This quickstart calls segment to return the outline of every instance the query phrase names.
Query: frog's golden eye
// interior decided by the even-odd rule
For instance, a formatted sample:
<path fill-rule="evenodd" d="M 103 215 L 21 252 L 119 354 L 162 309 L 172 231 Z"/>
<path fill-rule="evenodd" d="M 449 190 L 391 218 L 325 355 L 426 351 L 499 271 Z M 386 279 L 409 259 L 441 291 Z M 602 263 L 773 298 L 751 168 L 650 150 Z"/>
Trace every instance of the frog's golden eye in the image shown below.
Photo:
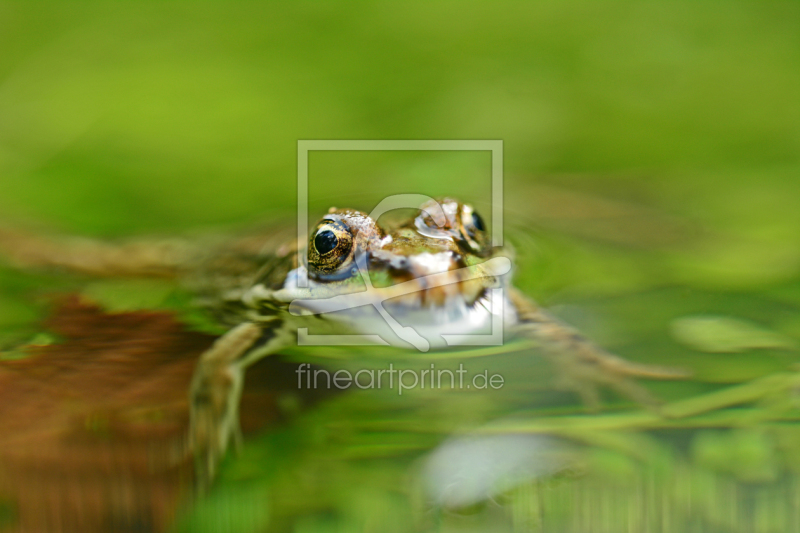
<path fill-rule="evenodd" d="M 482 218 L 478 213 L 473 211 L 472 216 L 472 224 L 477 230 L 481 231 L 485 231 L 485 226 Z"/>
<path fill-rule="evenodd" d="M 486 230 L 486 226 L 481 216 L 468 204 L 463 204 L 459 211 L 458 223 L 460 235 L 464 242 L 470 249 L 473 252 L 480 255 L 488 252 L 490 247 Z"/>
<path fill-rule="evenodd" d="M 343 221 L 334 219 L 324 219 L 317 224 L 311 235 L 308 248 L 308 260 L 309 268 L 312 272 L 326 274 L 332 273 L 338 269 L 351 258 L 353 247 L 353 238 L 347 226 Z"/>
<path fill-rule="evenodd" d="M 317 253 L 323 256 L 335 250 L 338 243 L 338 238 L 332 230 L 324 229 L 317 233 L 314 239 L 314 247 Z"/>
<path fill-rule="evenodd" d="M 480 215 L 468 204 L 464 204 L 453 198 L 444 198 L 438 201 L 432 200 L 420 206 L 421 213 L 415 220 L 414 224 L 418 231 L 427 237 L 452 239 L 466 252 L 481 256 L 487 256 L 491 251 L 491 247 L 486 230 L 486 224 Z M 444 217 L 438 224 L 432 215 L 432 203 L 439 206 Z"/>

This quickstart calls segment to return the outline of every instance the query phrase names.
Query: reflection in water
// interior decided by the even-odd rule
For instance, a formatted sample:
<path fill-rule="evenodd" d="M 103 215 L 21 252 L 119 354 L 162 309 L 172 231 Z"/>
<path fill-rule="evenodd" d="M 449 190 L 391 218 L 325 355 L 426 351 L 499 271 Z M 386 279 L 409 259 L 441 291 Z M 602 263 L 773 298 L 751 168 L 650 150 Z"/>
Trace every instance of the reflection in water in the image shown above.
<path fill-rule="evenodd" d="M 293 412 L 288 423 L 246 441 L 244 451 L 224 469 L 216 489 L 203 501 L 192 503 L 192 465 L 185 443 L 188 419 L 187 388 L 198 355 L 212 340 L 212 336 L 188 332 L 170 316 L 162 312 L 106 313 L 76 299 L 67 299 L 55 312 L 46 327 L 61 339 L 53 345 L 28 347 L 28 357 L 0 362 L 0 412 L 4 430 L 0 437 L 1 491 L 0 521 L 10 531 L 167 531 L 176 518 L 181 531 L 318 531 L 330 529 L 390 531 L 626 531 L 780 532 L 800 529 L 800 463 L 797 459 L 798 411 L 793 399 L 800 380 L 794 372 L 776 372 L 740 385 L 707 387 L 695 382 L 693 395 L 680 391 L 656 413 L 631 404 L 612 404 L 603 413 L 587 414 L 571 395 L 552 390 L 552 369 L 530 349 L 512 344 L 493 355 L 467 352 L 436 354 L 425 360 L 391 351 L 287 353 L 288 360 L 324 362 L 327 371 L 384 368 L 387 360 L 409 369 L 458 366 L 505 376 L 505 387 L 496 390 L 434 389 L 356 389 L 332 396 L 329 390 L 297 388 L 297 365 L 268 359 L 251 369 L 242 404 L 242 426 L 248 436 Z M 312 410 L 298 409 L 325 396 Z"/>
<path fill-rule="evenodd" d="M 531 350 L 512 344 L 493 355 L 467 352 L 432 355 L 429 361 L 391 351 L 287 353 L 288 359 L 325 363 L 327 371 L 384 368 L 387 360 L 409 369 L 458 366 L 505 376 L 504 388 L 488 390 L 410 388 L 399 395 L 395 389 L 356 389 L 330 397 L 330 390 L 297 388 L 297 365 L 270 358 L 252 369 L 242 403 L 242 427 L 248 435 L 289 413 L 296 414 L 284 428 L 247 441 L 243 453 L 224 470 L 216 491 L 192 507 L 192 463 L 186 450 L 187 388 L 198 355 L 213 337 L 187 331 L 165 312 L 106 313 L 76 299 L 68 299 L 56 310 L 46 327 L 61 339 L 56 344 L 28 347 L 27 357 L 0 362 L 0 415 L 3 421 L 0 449 L 2 501 L 0 519 L 9 531 L 167 531 L 177 515 L 184 531 L 292 531 L 299 526 L 311 531 L 340 526 L 360 531 L 377 522 L 388 531 L 486 530 L 495 531 L 559 530 L 588 532 L 643 531 L 793 531 L 800 528 L 800 490 L 796 393 L 800 379 L 794 372 L 775 372 L 739 385 L 706 388 L 695 382 L 692 395 L 680 391 L 656 413 L 630 404 L 613 404 L 604 413 L 586 414 L 571 395 L 552 390 L 552 369 Z M 298 408 L 323 396 L 327 399 L 306 412 Z"/>

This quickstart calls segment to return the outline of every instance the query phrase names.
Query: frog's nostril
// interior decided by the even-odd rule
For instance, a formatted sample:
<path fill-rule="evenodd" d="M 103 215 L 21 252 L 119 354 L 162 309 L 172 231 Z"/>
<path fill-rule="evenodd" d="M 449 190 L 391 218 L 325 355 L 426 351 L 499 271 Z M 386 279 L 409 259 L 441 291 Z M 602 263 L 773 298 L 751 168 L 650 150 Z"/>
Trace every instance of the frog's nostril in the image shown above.
<path fill-rule="evenodd" d="M 314 245 L 317 251 L 320 255 L 324 255 L 334 250 L 338 243 L 338 239 L 334 233 L 330 230 L 323 230 L 316 235 L 314 239 Z"/>

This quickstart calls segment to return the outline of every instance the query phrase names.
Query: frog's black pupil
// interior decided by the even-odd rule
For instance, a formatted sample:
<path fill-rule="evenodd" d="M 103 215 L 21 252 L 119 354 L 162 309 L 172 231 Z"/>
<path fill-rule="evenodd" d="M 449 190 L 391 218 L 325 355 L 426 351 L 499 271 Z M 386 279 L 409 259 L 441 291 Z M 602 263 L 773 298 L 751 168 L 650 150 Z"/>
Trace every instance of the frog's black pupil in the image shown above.
<path fill-rule="evenodd" d="M 328 230 L 323 230 L 316 235 L 314 239 L 314 245 L 317 251 L 320 255 L 324 255 L 335 249 L 338 243 L 338 239 L 332 231 Z"/>
<path fill-rule="evenodd" d="M 480 231 L 485 231 L 485 226 L 482 218 L 477 213 L 473 212 L 472 214 L 472 218 L 473 226 Z"/>

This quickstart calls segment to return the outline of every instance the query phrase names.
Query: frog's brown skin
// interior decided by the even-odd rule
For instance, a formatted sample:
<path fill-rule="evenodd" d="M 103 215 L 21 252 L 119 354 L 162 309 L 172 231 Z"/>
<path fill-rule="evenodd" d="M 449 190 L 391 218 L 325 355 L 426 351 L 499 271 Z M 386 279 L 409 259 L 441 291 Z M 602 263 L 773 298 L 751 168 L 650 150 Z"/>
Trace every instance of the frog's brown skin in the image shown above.
<path fill-rule="evenodd" d="M 565 384 L 579 393 L 588 407 L 598 406 L 597 385 L 606 385 L 648 406 L 655 403 L 644 388 L 634 382 L 631 377 L 666 379 L 685 376 L 680 371 L 628 362 L 602 350 L 573 329 L 554 318 L 509 285 L 507 276 L 497 276 L 483 265 L 502 252 L 490 246 L 482 219 L 470 206 L 448 197 L 433 205 L 427 202 L 413 218 L 393 228 L 382 228 L 365 213 L 349 209 L 333 209 L 313 228 L 307 245 L 294 242 L 268 254 L 260 253 L 262 239 L 243 239 L 212 253 L 177 241 L 163 242 L 156 248 L 134 243 L 121 247 L 81 239 L 67 246 L 0 231 L 0 248 L 20 264 L 31 266 L 58 266 L 96 275 L 163 275 L 187 278 L 222 323 L 232 328 L 201 356 L 192 382 L 190 444 L 195 455 L 200 486 L 208 486 L 232 438 L 238 437 L 238 404 L 246 366 L 297 341 L 297 327 L 308 318 L 288 313 L 291 300 L 364 291 L 355 263 L 356 250 L 365 254 L 373 284 L 387 286 L 417 280 L 417 291 L 391 300 L 387 307 L 393 317 L 409 312 L 406 318 L 423 322 L 439 321 L 442 327 L 459 327 L 458 317 L 485 318 L 490 286 L 505 286 L 505 326 L 514 333 L 533 339 L 561 371 Z M 446 273 L 450 282 L 428 288 L 425 276 Z M 295 284 L 300 273 L 307 273 L 309 286 L 302 290 Z M 345 329 L 360 329 L 363 319 L 345 322 Z M 482 275 L 467 280 L 464 266 Z M 298 250 L 308 259 L 298 265 Z"/>

